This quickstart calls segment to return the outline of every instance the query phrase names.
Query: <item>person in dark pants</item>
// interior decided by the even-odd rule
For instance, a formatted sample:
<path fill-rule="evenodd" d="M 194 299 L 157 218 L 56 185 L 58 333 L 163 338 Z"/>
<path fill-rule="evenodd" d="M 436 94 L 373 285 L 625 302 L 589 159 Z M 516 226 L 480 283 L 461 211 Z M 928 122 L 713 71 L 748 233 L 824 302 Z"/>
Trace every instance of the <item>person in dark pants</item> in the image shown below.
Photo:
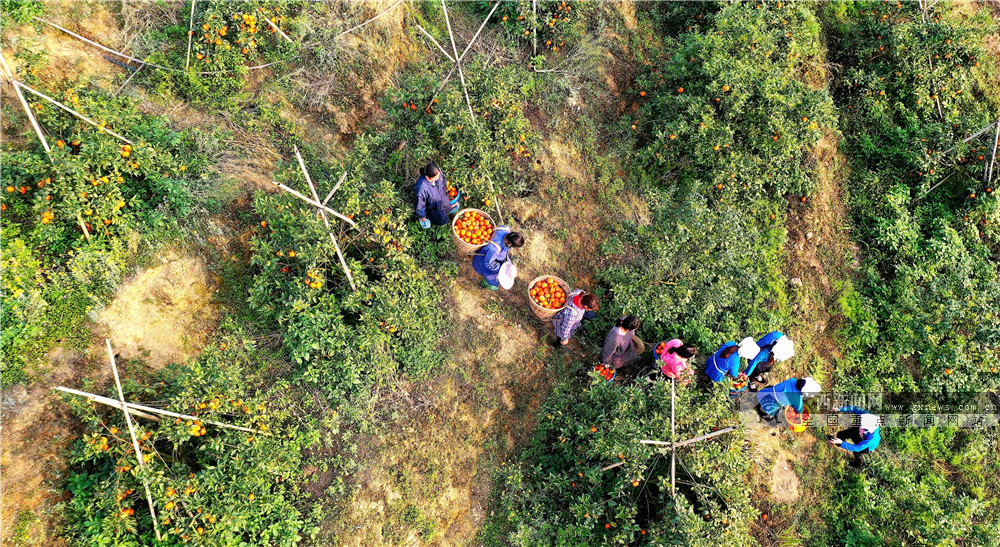
<path fill-rule="evenodd" d="M 864 466 L 864 455 L 872 452 L 880 443 L 881 438 L 879 430 L 879 417 L 855 406 L 844 406 L 837 411 L 851 413 L 859 416 L 859 427 L 853 427 L 840 431 L 834 436 L 828 436 L 828 443 L 843 450 L 854 454 L 854 458 L 849 465 L 859 470 Z"/>
<path fill-rule="evenodd" d="M 643 353 L 645 348 L 644 343 L 634 334 L 640 323 L 639 319 L 633 316 L 625 316 L 617 320 L 615 325 L 607 334 L 600 358 L 600 364 L 618 369 L 638 361 L 638 355 Z"/>
<path fill-rule="evenodd" d="M 420 226 L 425 229 L 430 228 L 431 224 L 439 226 L 446 225 L 450 222 L 449 216 L 451 208 L 450 199 L 447 192 L 447 180 L 439 168 L 431 163 L 420 169 L 420 176 L 416 183 L 416 199 L 415 210 Z"/>
<path fill-rule="evenodd" d="M 472 264 L 475 271 L 484 277 L 481 283 L 482 287 L 497 291 L 500 285 L 499 276 L 501 268 L 506 260 L 511 249 L 523 247 L 525 239 L 519 232 L 512 232 L 508 226 L 498 226 L 489 242 L 473 256 Z"/>

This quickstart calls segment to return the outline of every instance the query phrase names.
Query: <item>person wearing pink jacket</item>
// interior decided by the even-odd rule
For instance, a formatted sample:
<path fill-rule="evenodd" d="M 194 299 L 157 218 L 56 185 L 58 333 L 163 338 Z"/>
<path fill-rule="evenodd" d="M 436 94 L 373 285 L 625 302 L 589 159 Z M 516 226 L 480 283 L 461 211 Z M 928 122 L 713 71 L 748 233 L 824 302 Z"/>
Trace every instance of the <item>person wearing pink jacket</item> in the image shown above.
<path fill-rule="evenodd" d="M 696 354 L 697 350 L 696 346 L 689 344 L 685 344 L 679 339 L 674 339 L 667 342 L 664 350 L 659 356 L 661 363 L 661 370 L 666 376 L 670 378 L 683 380 L 685 383 L 689 381 L 694 372 L 693 366 L 688 363 Z"/>

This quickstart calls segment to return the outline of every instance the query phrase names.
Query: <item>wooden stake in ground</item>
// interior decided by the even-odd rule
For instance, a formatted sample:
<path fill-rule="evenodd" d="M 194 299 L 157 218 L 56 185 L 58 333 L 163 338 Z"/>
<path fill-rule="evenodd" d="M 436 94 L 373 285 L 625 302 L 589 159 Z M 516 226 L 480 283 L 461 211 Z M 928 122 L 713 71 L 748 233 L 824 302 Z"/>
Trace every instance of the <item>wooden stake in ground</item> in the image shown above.
<path fill-rule="evenodd" d="M 266 22 L 270 25 L 272 29 L 279 34 L 290 43 L 294 43 L 294 41 L 283 31 L 269 18 L 265 18 Z"/>
<path fill-rule="evenodd" d="M 996 162 L 996 158 L 998 149 L 998 145 L 1000 145 L 1000 118 L 997 119 L 996 125 L 996 129 L 992 153 L 987 172 L 986 168 L 984 166 L 985 182 L 986 184 L 990 184 L 993 179 L 993 169 Z"/>
<path fill-rule="evenodd" d="M 457 67 L 457 63 L 462 61 L 469 52 L 495 11 L 499 6 L 501 2 L 497 1 L 487 16 L 483 21 L 476 33 L 467 45 L 461 56 L 458 57 L 457 61 L 453 59 L 446 53 L 442 49 L 442 53 L 455 63 L 432 96 L 431 101 L 428 103 L 427 108 L 431 107 L 435 98 L 443 89 L 453 75 Z"/>
<path fill-rule="evenodd" d="M 333 233 L 328 219 L 326 213 L 325 201 L 329 199 L 340 184 L 346 177 L 346 172 L 341 178 L 333 190 L 321 204 L 315 187 L 312 182 L 300 153 L 296 145 L 294 150 L 299 164 L 302 171 L 308 184 L 314 200 L 319 205 L 318 212 L 325 226 L 333 244 L 342 268 L 346 275 L 353 290 L 357 290 L 352 277 L 351 273 L 337 241 Z"/>
<path fill-rule="evenodd" d="M 188 38 L 188 42 L 185 66 L 185 70 L 189 69 L 190 64 L 190 60 L 192 45 L 193 36 L 194 32 L 193 29 L 193 25 L 197 0 L 191 0 L 191 8 L 189 22 Z"/>
<path fill-rule="evenodd" d="M 59 386 L 52 389 L 87 398 L 92 401 L 123 410 L 126 409 L 133 415 L 157 421 L 161 420 L 154 414 L 187 420 L 199 420 L 204 424 L 262 435 L 271 435 L 265 431 L 258 431 L 251 428 L 226 424 L 208 420 L 191 415 L 179 413 L 134 403 L 127 402 L 123 405 L 115 400 L 95 394 Z"/>
<path fill-rule="evenodd" d="M 145 471 L 145 464 L 141 450 L 134 429 L 129 411 L 124 411 L 127 426 L 131 437 L 134 450 L 141 470 Z M 106 343 L 110 361 L 113 372 L 120 403 L 124 410 L 125 404 L 125 400 L 110 340 L 106 338 Z M 148 479 L 143 475 L 143 482 L 156 537 L 158 541 L 163 541 L 159 529 L 159 525 L 149 486 Z"/>
<path fill-rule="evenodd" d="M 50 157 L 50 161 L 52 161 L 51 154 L 51 150 L 43 133 L 30 107 L 17 85 L 12 72 L 0 54 L 0 68 L 2 68 L 3 72 L 11 83 L 31 125 L 39 138 L 43 148 Z"/>
<path fill-rule="evenodd" d="M 458 54 L 453 32 L 450 24 L 450 20 L 445 0 L 441 0 L 442 5 L 454 56 L 456 60 L 456 65 L 458 70 L 469 112 L 470 118 L 470 123 L 475 124 L 475 116 L 473 111 L 468 93 L 467 86 L 464 78 L 464 74 Z"/>
<path fill-rule="evenodd" d="M 299 192 L 280 183 L 273 181 L 274 184 L 283 190 L 293 195 L 314 206 L 322 209 L 328 213 L 332 214 L 345 221 L 355 227 L 357 226 L 355 222 L 349 218 L 330 208 L 317 201 L 315 201 Z"/>

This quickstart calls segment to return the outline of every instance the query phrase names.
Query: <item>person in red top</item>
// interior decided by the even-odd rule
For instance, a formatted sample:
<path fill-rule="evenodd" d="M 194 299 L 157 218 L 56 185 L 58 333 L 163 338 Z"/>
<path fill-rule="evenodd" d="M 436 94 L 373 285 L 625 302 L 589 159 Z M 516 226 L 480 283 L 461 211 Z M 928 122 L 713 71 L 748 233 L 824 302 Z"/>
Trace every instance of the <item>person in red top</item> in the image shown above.
<path fill-rule="evenodd" d="M 694 372 L 693 366 L 689 366 L 689 361 L 696 355 L 697 351 L 696 346 L 689 344 L 685 344 L 679 339 L 674 339 L 667 342 L 664 350 L 660 356 L 660 360 L 662 361 L 661 370 L 666 376 L 670 378 L 683 380 L 685 383 L 689 381 Z"/>

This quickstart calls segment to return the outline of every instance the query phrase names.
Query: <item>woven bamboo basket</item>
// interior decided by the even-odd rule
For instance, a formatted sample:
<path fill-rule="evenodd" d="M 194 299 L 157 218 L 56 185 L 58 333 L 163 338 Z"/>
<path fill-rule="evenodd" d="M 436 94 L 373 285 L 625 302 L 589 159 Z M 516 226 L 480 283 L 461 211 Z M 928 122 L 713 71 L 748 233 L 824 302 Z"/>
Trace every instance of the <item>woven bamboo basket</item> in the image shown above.
<path fill-rule="evenodd" d="M 535 278 L 529 283 L 525 293 L 530 307 L 537 317 L 543 320 L 548 321 L 566 306 L 565 305 L 557 309 L 551 309 L 542 307 L 531 297 L 530 292 L 531 288 L 538 282 L 544 279 L 551 277 L 555 279 L 557 283 L 565 292 L 568 297 L 571 291 L 570 286 L 563 280 L 556 276 L 548 275 L 544 275 Z"/>
<path fill-rule="evenodd" d="M 473 245 L 462 240 L 458 235 L 456 229 L 456 223 L 466 212 L 475 212 L 481 214 L 490 222 L 491 226 L 495 229 L 496 225 L 490 216 L 485 212 L 481 210 L 472 208 L 468 208 L 460 211 L 452 218 L 451 229 L 452 235 L 458 250 L 461 255 L 473 255 L 480 249 L 486 245 L 486 243 L 479 245 Z"/>

